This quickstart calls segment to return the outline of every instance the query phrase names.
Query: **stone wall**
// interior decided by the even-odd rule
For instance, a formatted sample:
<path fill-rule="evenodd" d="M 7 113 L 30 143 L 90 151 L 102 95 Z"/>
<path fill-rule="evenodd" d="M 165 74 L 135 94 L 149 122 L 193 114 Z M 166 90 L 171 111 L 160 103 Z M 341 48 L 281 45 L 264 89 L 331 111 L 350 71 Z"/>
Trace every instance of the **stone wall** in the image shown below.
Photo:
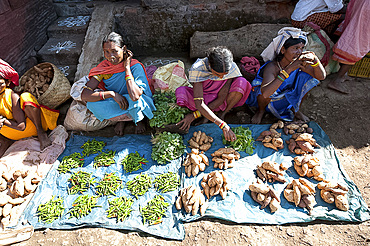
<path fill-rule="evenodd" d="M 47 28 L 57 17 L 57 16 L 51 1 L 47 0 L 0 0 L 0 58 L 8 62 L 17 70 L 19 74 L 23 74 L 26 70 L 36 64 L 36 51 L 40 49 L 47 41 Z"/>
<path fill-rule="evenodd" d="M 214 0 L 184 0 L 180 1 L 164 0 L 141 0 L 140 6 L 117 3 L 115 18 L 116 27 L 114 29 L 123 35 L 125 41 L 132 50 L 134 50 L 136 55 L 147 55 L 145 54 L 159 55 L 164 53 L 189 52 L 190 46 L 190 39 L 196 31 L 208 32 L 217 31 L 225 31 L 240 28 L 248 24 L 259 23 L 289 23 L 290 16 L 294 8 L 294 4 L 289 0 L 277 0 L 273 1 L 265 0 L 228 0 L 224 1 Z"/>

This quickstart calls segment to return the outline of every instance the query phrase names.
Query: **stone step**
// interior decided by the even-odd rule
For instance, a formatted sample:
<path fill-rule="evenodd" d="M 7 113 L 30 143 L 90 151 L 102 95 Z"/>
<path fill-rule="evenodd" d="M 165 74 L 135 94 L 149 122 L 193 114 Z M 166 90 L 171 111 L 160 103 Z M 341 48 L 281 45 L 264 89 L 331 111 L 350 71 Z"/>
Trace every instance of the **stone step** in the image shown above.
<path fill-rule="evenodd" d="M 74 83 L 74 79 L 77 68 L 77 66 L 76 64 L 72 65 L 64 64 L 60 64 L 55 66 L 67 77 L 67 79 L 70 81 L 71 85 Z"/>
<path fill-rule="evenodd" d="M 68 37 L 50 38 L 47 42 L 38 52 L 38 56 L 41 62 L 48 62 L 52 63 L 56 65 L 61 64 L 78 64 L 79 56 L 80 56 L 85 36 L 84 34 L 80 35 L 72 35 Z"/>
<path fill-rule="evenodd" d="M 89 24 L 90 18 L 90 16 L 84 16 L 80 15 L 82 16 L 60 17 L 47 28 L 49 38 L 57 38 L 61 37 L 61 35 L 64 37 L 68 37 L 72 35 L 78 34 L 82 34 L 85 35 L 87 29 Z"/>

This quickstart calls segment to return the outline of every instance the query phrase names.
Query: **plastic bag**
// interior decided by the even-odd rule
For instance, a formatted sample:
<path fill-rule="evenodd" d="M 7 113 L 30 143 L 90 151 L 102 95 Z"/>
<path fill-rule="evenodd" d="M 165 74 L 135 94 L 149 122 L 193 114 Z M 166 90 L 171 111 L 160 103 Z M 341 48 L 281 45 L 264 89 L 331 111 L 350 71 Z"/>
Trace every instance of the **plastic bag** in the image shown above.
<path fill-rule="evenodd" d="M 179 60 L 178 62 L 171 63 L 167 65 L 160 67 L 155 71 L 153 75 L 154 89 L 157 91 L 171 91 L 175 92 L 176 89 L 181 86 L 187 86 L 191 87 L 190 83 L 188 81 L 187 77 L 185 73 L 184 64 L 183 62 Z"/>
<path fill-rule="evenodd" d="M 96 118 L 91 111 L 88 110 L 85 103 L 81 101 L 74 100 L 71 104 L 68 110 L 64 121 L 64 125 L 67 130 L 88 131 L 94 131 L 98 130 L 114 124 L 117 123 L 109 120 L 105 120 L 101 121 Z"/>

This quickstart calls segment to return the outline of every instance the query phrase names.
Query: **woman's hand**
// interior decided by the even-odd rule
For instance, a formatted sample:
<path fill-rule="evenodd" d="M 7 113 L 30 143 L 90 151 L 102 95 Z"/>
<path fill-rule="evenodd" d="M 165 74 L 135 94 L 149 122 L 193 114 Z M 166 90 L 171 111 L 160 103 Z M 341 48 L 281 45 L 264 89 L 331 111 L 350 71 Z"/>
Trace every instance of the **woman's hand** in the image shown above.
<path fill-rule="evenodd" d="M 236 140 L 236 137 L 234 133 L 229 126 L 229 125 L 226 124 L 224 128 L 222 129 L 224 136 L 227 141 L 231 141 L 232 142 Z"/>
<path fill-rule="evenodd" d="M 188 131 L 191 125 L 191 124 L 195 118 L 194 117 L 193 113 L 190 113 L 186 115 L 183 120 L 182 120 L 175 124 L 178 126 L 180 126 L 179 129 L 183 130 Z"/>
<path fill-rule="evenodd" d="M 115 96 L 114 94 L 113 98 L 119 105 L 122 110 L 126 110 L 127 109 L 129 105 L 127 99 L 119 94 L 119 93 L 114 92 Z"/>
<path fill-rule="evenodd" d="M 127 49 L 126 51 L 126 55 L 123 57 L 125 57 L 124 64 L 125 67 L 129 67 L 130 69 L 130 63 L 133 56 L 133 52 Z"/>
<path fill-rule="evenodd" d="M 319 59 L 317 57 L 314 52 L 310 51 L 307 51 L 303 52 L 299 58 L 299 60 L 304 61 L 310 64 L 311 65 L 315 64 Z"/>

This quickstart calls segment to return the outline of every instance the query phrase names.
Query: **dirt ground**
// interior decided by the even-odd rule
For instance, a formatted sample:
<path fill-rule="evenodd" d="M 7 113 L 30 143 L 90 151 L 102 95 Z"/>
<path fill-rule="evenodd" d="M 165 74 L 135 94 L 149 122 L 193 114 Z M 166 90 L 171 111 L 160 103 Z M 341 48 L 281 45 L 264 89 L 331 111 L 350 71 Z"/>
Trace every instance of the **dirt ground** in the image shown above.
<path fill-rule="evenodd" d="M 370 221 L 359 223 L 316 221 L 311 223 L 280 225 L 237 224 L 215 219 L 207 219 L 185 224 L 186 235 L 184 241 L 177 241 L 167 240 L 142 233 L 98 228 L 84 228 L 72 230 L 37 230 L 29 240 L 16 244 L 33 246 L 40 245 L 265 245 L 370 245 Z M 359 188 L 367 204 L 370 204 L 370 172 L 366 171 L 370 164 L 370 79 L 349 78 L 346 83 L 351 89 L 351 95 L 340 94 L 326 88 L 326 84 L 330 80 L 331 75 L 319 85 L 311 91 L 302 106 L 303 112 L 320 125 L 330 138 L 336 150 L 339 159 L 347 173 Z M 229 123 L 250 123 L 250 116 L 242 108 L 229 113 L 226 120 Z M 97 135 L 113 135 L 113 128 L 107 128 Z M 270 116 L 266 116 L 262 123 L 271 123 L 276 120 Z"/>

